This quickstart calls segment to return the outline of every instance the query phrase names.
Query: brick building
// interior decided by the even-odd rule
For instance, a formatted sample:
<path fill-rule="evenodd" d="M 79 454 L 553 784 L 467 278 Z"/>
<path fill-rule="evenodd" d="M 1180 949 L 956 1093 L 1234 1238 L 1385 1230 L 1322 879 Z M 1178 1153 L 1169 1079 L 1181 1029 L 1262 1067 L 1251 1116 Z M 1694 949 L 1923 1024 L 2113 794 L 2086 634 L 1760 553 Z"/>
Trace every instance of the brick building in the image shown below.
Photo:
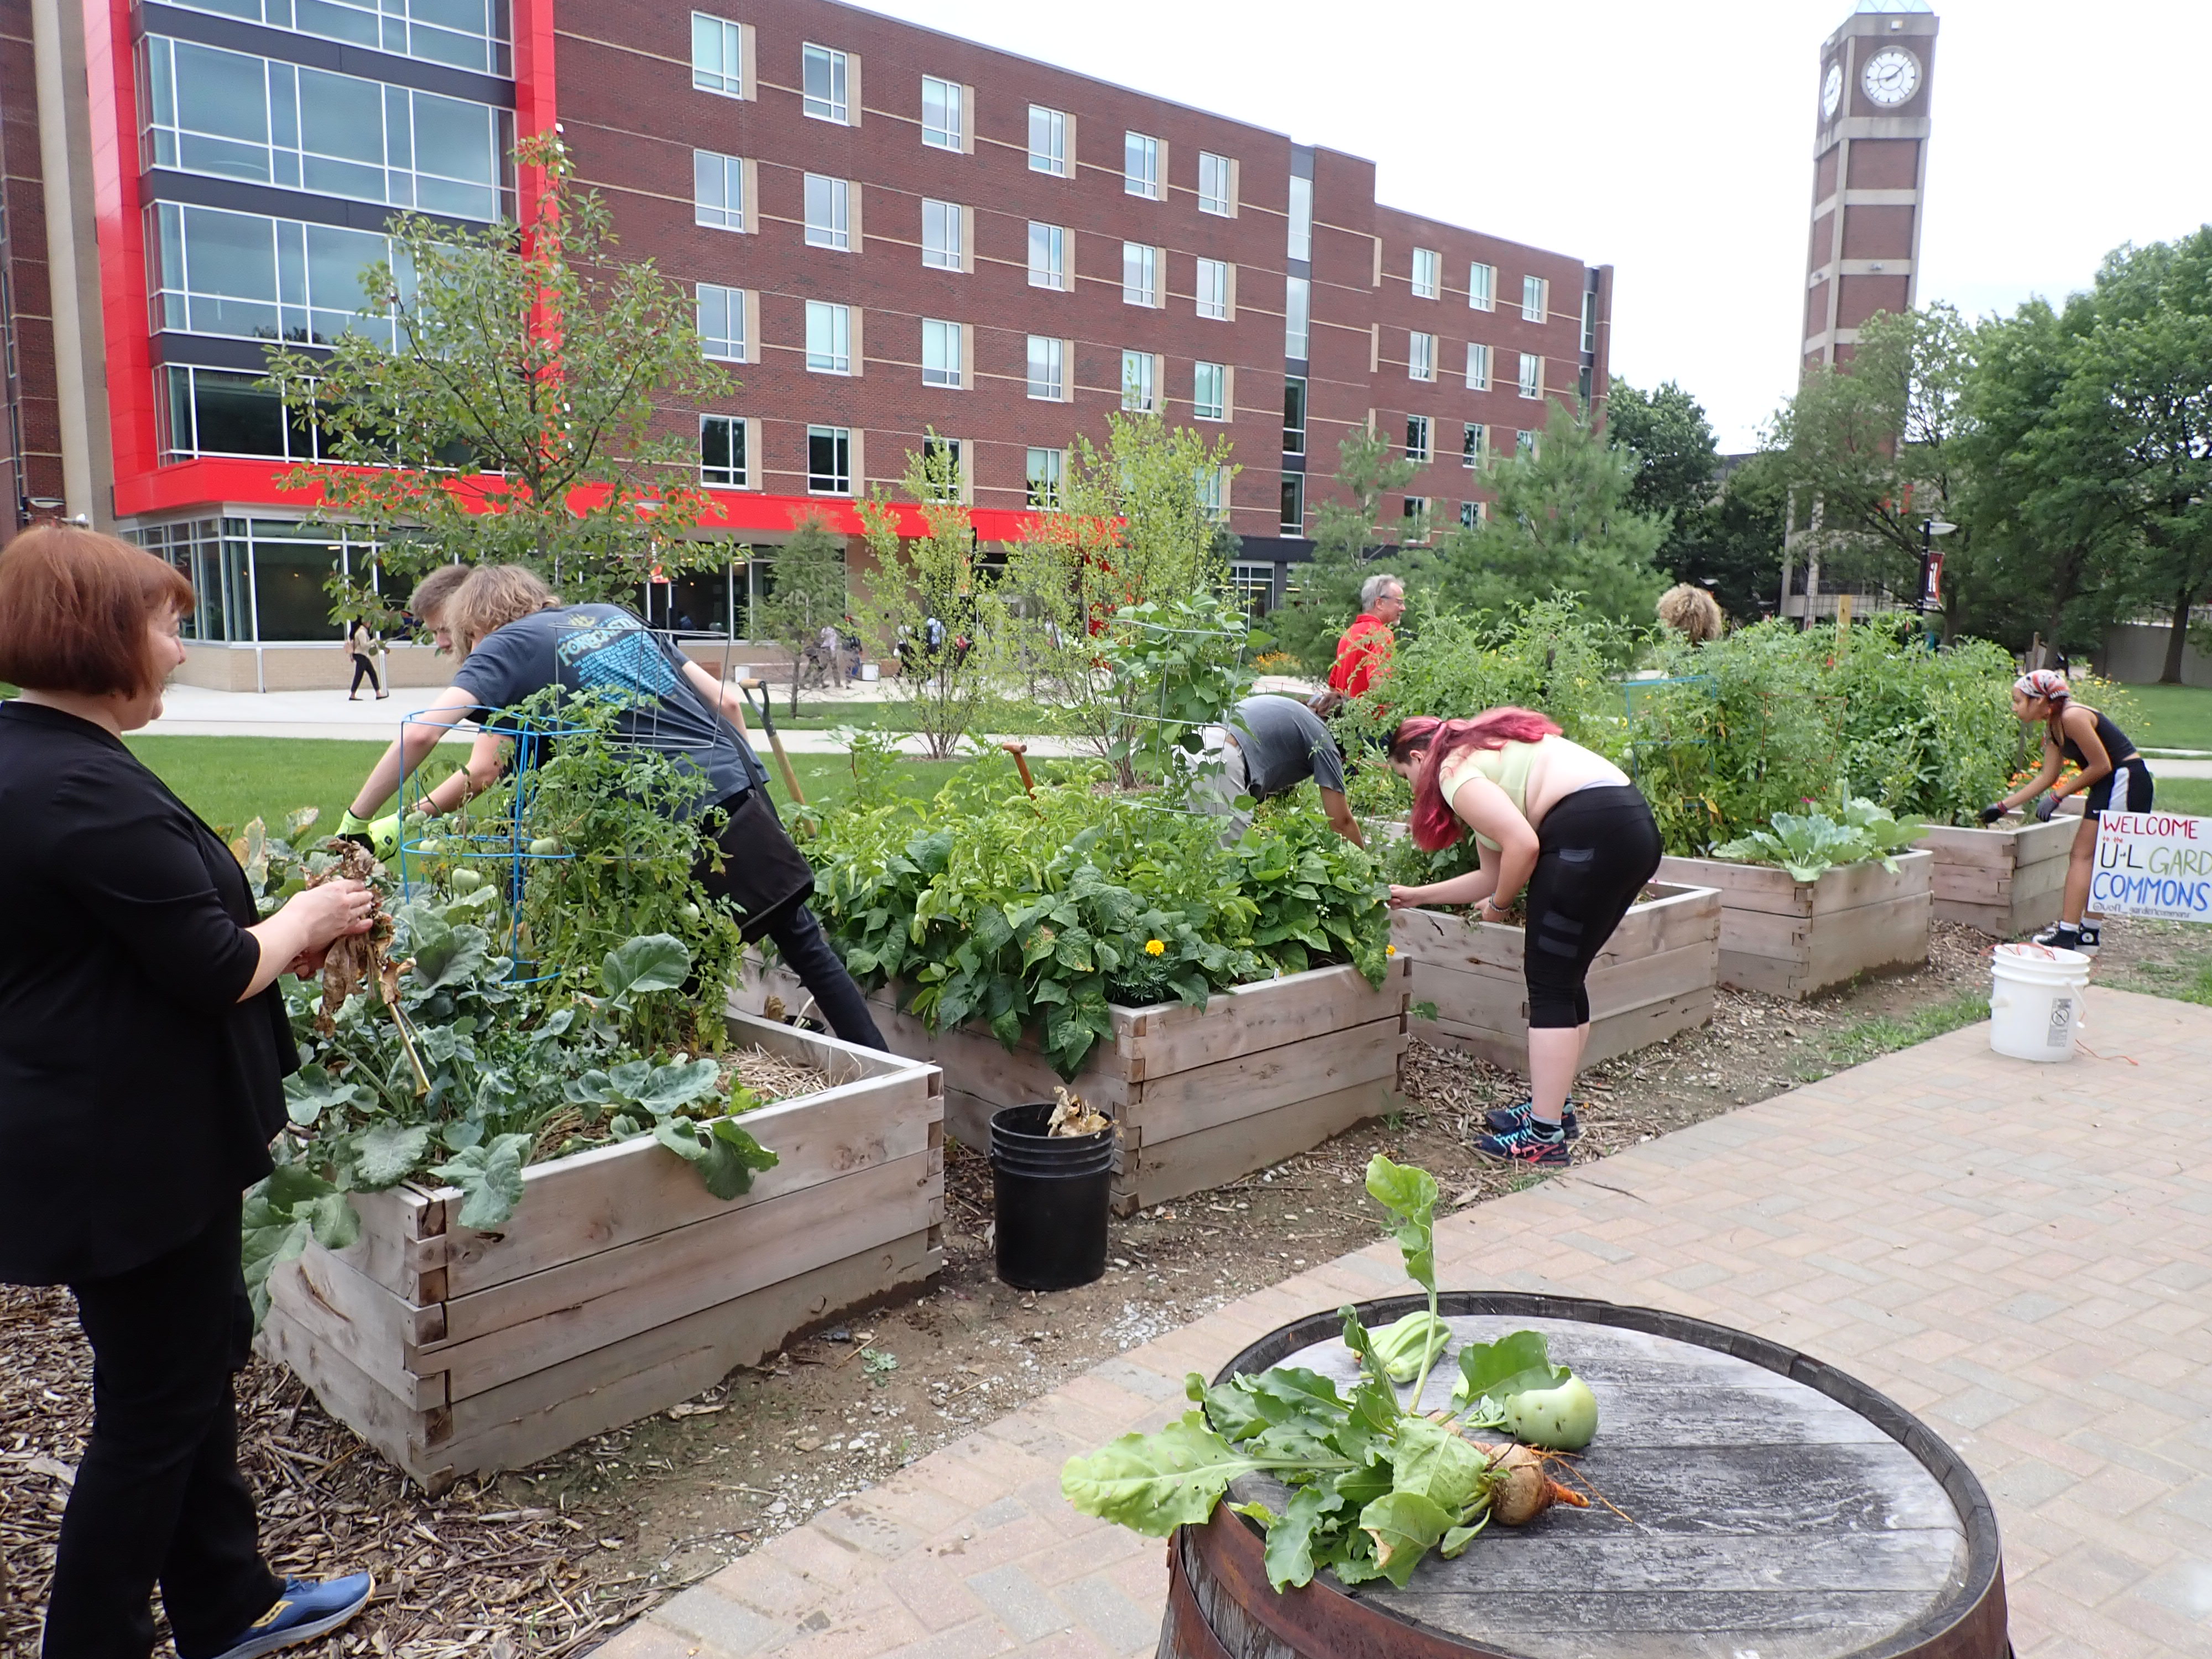
<path fill-rule="evenodd" d="M 1109 410 L 1139 406 L 1232 441 L 1240 469 L 1218 502 L 1243 547 L 1237 579 L 1255 604 L 1279 599 L 1350 428 L 1366 422 L 1425 461 L 1401 504 L 1407 516 L 1443 524 L 1480 511 L 1472 461 L 1541 428 L 1550 398 L 1604 398 L 1611 270 L 1378 204 L 1371 162 L 828 0 L 715 0 L 702 11 L 599 0 L 0 0 L 0 145 L 4 145 L 9 453 L 18 501 L 6 527 L 64 512 L 135 535 L 189 568 L 204 598 L 191 677 L 234 685 L 323 678 L 324 665 L 296 660 L 272 680 L 266 646 L 331 640 L 320 578 L 364 550 L 310 531 L 273 481 L 306 440 L 252 385 L 270 337 L 313 343 L 348 325 L 386 216 L 398 205 L 472 224 L 514 210 L 508 146 L 557 121 L 584 183 L 608 198 L 624 247 L 697 291 L 705 347 L 741 384 L 724 405 L 667 416 L 696 428 L 722 535 L 767 555 L 661 599 L 668 616 L 739 637 L 776 542 L 808 511 L 857 532 L 853 497 L 896 480 L 929 432 L 957 445 L 963 488 L 986 542 L 1011 540 L 1060 474 L 1073 434 L 1103 434 Z M 252 672 L 214 653 L 252 645 Z"/>

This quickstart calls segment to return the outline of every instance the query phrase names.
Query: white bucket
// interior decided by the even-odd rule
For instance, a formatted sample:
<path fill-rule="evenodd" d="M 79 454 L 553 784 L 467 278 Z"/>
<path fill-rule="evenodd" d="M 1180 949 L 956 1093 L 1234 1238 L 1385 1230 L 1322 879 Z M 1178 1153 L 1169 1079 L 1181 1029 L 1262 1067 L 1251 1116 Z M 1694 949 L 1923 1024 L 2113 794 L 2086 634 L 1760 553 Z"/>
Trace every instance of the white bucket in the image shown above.
<path fill-rule="evenodd" d="M 860 666 L 860 679 L 864 683 L 876 683 L 879 677 L 879 667 L 875 662 L 864 662 Z"/>
<path fill-rule="evenodd" d="M 2082 1002 L 2092 961 L 2081 952 L 2025 943 L 2000 944 L 1993 950 L 1990 1046 L 1997 1054 L 2032 1061 L 2059 1061 L 2071 1060 L 2082 1020 Z"/>

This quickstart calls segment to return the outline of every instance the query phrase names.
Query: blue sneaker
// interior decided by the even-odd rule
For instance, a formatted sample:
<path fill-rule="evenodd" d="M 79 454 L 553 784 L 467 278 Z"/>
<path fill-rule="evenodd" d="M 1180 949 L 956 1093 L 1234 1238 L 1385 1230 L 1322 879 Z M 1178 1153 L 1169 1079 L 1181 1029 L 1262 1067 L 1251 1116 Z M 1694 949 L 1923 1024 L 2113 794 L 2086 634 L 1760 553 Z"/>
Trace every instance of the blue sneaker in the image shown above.
<path fill-rule="evenodd" d="M 1495 1134 L 1505 1134 L 1525 1127 L 1534 1120 L 1533 1102 L 1525 1100 L 1513 1106 L 1490 1109 L 1485 1115 L 1486 1124 Z M 1565 1136 L 1571 1140 L 1578 1137 L 1581 1132 L 1576 1104 L 1571 1098 L 1565 1105 L 1561 1122 Z"/>
<path fill-rule="evenodd" d="M 1534 1118 L 1506 1133 L 1477 1137 L 1473 1144 L 1477 1152 L 1507 1161 L 1545 1166 L 1565 1166 L 1571 1161 L 1567 1136 L 1560 1127 L 1546 1128 Z"/>
<path fill-rule="evenodd" d="M 373 1576 L 362 1573 L 321 1582 L 289 1578 L 274 1605 L 231 1645 L 212 1659 L 251 1659 L 318 1638 L 350 1621 L 366 1606 L 374 1589 Z"/>

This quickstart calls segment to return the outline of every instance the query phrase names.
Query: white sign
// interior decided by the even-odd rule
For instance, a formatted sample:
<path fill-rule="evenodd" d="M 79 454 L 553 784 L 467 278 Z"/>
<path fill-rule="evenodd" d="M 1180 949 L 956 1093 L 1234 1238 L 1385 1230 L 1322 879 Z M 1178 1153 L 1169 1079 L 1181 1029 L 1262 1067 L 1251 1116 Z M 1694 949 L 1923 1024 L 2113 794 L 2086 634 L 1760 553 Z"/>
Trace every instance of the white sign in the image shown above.
<path fill-rule="evenodd" d="M 2107 811 L 2100 817 L 2088 910 L 2109 915 L 2212 922 L 2212 818 L 2153 812 Z"/>

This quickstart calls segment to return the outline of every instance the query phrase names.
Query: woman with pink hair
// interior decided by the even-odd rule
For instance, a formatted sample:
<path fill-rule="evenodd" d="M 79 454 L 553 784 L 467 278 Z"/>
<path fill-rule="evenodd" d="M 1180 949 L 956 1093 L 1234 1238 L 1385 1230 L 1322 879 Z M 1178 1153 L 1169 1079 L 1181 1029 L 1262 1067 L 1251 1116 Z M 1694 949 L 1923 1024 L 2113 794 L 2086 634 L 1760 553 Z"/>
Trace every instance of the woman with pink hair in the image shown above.
<path fill-rule="evenodd" d="M 1407 719 L 1390 740 L 1390 765 L 1413 785 L 1413 838 L 1424 850 L 1440 851 L 1471 830 L 1478 842 L 1479 869 L 1438 883 L 1390 888 L 1392 907 L 1474 903 L 1475 920 L 1497 921 L 1526 886 L 1524 975 L 1528 993 L 1530 1099 L 1492 1111 L 1476 1148 L 1493 1157 L 1542 1165 L 1564 1165 L 1580 1126 L 1568 1097 L 1589 1034 L 1589 968 L 1657 867 L 1663 847 L 1648 804 L 1624 773 L 1602 757 L 1569 740 L 1547 716 L 1525 708 L 1501 706 L 1468 720 Z"/>
<path fill-rule="evenodd" d="M 2035 817 L 2047 823 L 2069 793 L 2086 795 L 2083 821 L 2073 841 L 2058 923 L 2035 936 L 2035 943 L 2095 955 L 2102 944 L 2100 924 L 2085 920 L 2093 874 L 2099 820 L 2105 811 L 2147 811 L 2153 806 L 2153 777 L 2131 739 L 2106 714 L 2074 702 L 2063 672 L 2039 668 L 2021 675 L 2012 689 L 2012 712 L 2023 724 L 2044 723 L 2042 767 L 2029 782 L 1982 810 L 1982 822 L 1991 824 L 2027 801 L 2035 800 Z M 2081 769 L 2063 787 L 2057 781 L 2069 759 Z"/>

